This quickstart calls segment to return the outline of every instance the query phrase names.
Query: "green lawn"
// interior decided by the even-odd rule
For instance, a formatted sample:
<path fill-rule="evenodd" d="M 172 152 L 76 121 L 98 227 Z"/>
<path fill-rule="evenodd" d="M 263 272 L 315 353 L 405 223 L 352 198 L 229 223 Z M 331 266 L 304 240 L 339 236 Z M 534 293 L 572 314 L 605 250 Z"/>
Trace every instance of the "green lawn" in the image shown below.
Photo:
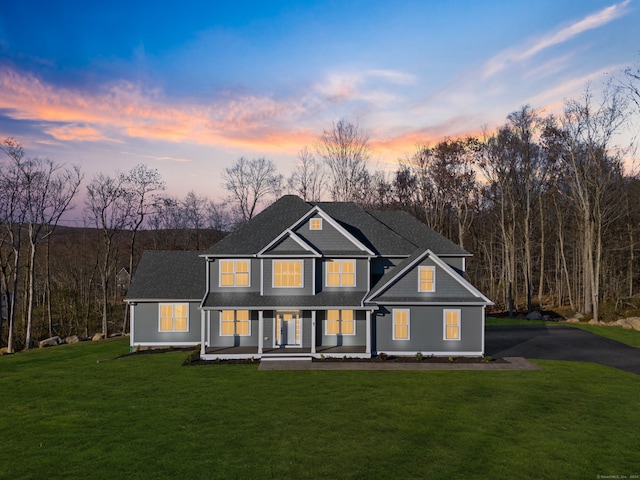
<path fill-rule="evenodd" d="M 133 356 L 99 363 L 95 362 L 129 352 L 126 339 L 70 345 L 0 357 L 1 414 L 0 419 L 0 478 L 183 479 L 321 478 L 332 479 L 482 479 L 595 478 L 599 475 L 640 475 L 640 377 L 604 366 L 567 362 L 537 361 L 541 371 L 258 371 L 257 365 L 180 366 L 187 354 L 178 352 Z"/>
<path fill-rule="evenodd" d="M 630 345 L 640 349 L 640 331 L 623 329 L 622 327 L 614 327 L 590 325 L 585 323 L 581 324 L 563 323 L 547 321 L 539 321 L 513 318 L 515 319 L 503 318 L 487 317 L 485 324 L 488 326 L 512 326 L 533 325 L 566 326 L 586 330 L 592 333 Z"/>

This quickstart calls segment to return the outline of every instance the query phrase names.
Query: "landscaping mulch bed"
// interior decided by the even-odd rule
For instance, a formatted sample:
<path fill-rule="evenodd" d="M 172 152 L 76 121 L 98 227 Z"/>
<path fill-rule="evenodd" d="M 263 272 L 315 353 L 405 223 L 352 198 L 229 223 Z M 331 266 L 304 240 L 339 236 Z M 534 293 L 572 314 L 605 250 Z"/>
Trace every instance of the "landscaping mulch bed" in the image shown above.
<path fill-rule="evenodd" d="M 369 358 L 353 358 L 349 357 L 337 358 L 313 358 L 311 362 L 328 363 L 345 363 L 347 362 L 358 363 L 435 363 L 448 364 L 452 363 L 461 364 L 509 363 L 502 358 L 480 357 L 451 357 L 425 356 L 419 360 L 414 356 L 409 357 L 391 356 L 376 356 Z M 188 366 L 207 365 L 260 364 L 260 359 L 224 359 L 216 360 L 186 359 L 183 365 Z"/>

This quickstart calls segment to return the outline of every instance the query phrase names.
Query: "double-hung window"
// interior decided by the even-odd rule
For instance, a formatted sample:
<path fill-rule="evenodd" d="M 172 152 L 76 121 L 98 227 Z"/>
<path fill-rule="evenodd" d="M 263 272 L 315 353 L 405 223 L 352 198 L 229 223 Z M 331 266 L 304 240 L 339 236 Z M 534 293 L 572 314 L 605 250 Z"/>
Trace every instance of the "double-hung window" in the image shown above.
<path fill-rule="evenodd" d="M 435 292 L 435 267 L 431 266 L 419 266 L 419 292 Z"/>
<path fill-rule="evenodd" d="M 355 325 L 354 310 L 328 310 L 327 313 L 326 327 L 325 331 L 326 335 L 355 335 Z"/>
<path fill-rule="evenodd" d="M 188 331 L 188 304 L 160 304 L 159 332 L 184 332 Z"/>
<path fill-rule="evenodd" d="M 339 286 L 346 287 L 352 287 L 356 285 L 355 260 L 332 260 L 327 262 L 326 263 L 326 286 L 333 287 Z"/>
<path fill-rule="evenodd" d="M 244 336 L 251 336 L 251 327 L 249 311 L 247 310 L 222 310 L 220 318 L 220 336 L 231 336 L 235 335 Z"/>
<path fill-rule="evenodd" d="M 303 287 L 303 260 L 286 260 L 288 261 L 273 260 L 273 287 Z"/>
<path fill-rule="evenodd" d="M 220 275 L 219 286 L 226 287 L 246 287 L 250 286 L 250 272 L 249 274 L 250 264 L 249 260 L 220 260 Z"/>
<path fill-rule="evenodd" d="M 461 330 L 461 311 L 457 309 L 444 309 L 444 340 L 460 340 Z"/>
<path fill-rule="evenodd" d="M 393 309 L 393 340 L 410 340 L 410 311 L 407 309 Z"/>

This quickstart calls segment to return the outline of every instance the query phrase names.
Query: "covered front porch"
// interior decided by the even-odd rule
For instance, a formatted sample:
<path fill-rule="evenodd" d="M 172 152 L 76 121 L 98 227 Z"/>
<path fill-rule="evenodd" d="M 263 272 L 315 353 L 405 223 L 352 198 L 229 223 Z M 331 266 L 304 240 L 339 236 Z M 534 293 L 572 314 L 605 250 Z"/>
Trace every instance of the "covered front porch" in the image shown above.
<path fill-rule="evenodd" d="M 200 355 L 203 360 L 230 359 L 245 359 L 249 358 L 260 359 L 301 359 L 324 358 L 370 358 L 372 353 L 366 353 L 366 346 L 318 346 L 313 353 L 311 348 L 265 348 L 260 355 L 256 347 L 205 347 L 205 353 Z"/>
<path fill-rule="evenodd" d="M 329 335 L 326 324 L 327 318 L 326 311 L 299 309 L 286 310 L 252 310 L 248 315 L 244 314 L 243 318 L 248 318 L 249 325 L 240 330 L 241 334 L 228 335 L 226 326 L 221 324 L 223 317 L 235 318 L 223 310 L 211 310 L 203 311 L 201 354 L 202 360 L 231 359 L 291 359 L 332 358 L 371 358 L 371 326 L 370 311 L 361 310 L 352 321 L 352 331 L 350 335 Z"/>

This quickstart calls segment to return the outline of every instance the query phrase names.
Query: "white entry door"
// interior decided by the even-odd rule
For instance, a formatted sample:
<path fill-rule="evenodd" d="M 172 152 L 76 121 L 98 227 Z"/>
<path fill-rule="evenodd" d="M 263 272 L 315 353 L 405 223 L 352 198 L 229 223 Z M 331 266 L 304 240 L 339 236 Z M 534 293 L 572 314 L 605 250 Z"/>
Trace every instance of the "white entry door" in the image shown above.
<path fill-rule="evenodd" d="M 276 313 L 275 337 L 276 339 L 276 345 L 282 347 L 297 347 L 301 346 L 301 326 L 300 311 L 280 311 Z"/>

